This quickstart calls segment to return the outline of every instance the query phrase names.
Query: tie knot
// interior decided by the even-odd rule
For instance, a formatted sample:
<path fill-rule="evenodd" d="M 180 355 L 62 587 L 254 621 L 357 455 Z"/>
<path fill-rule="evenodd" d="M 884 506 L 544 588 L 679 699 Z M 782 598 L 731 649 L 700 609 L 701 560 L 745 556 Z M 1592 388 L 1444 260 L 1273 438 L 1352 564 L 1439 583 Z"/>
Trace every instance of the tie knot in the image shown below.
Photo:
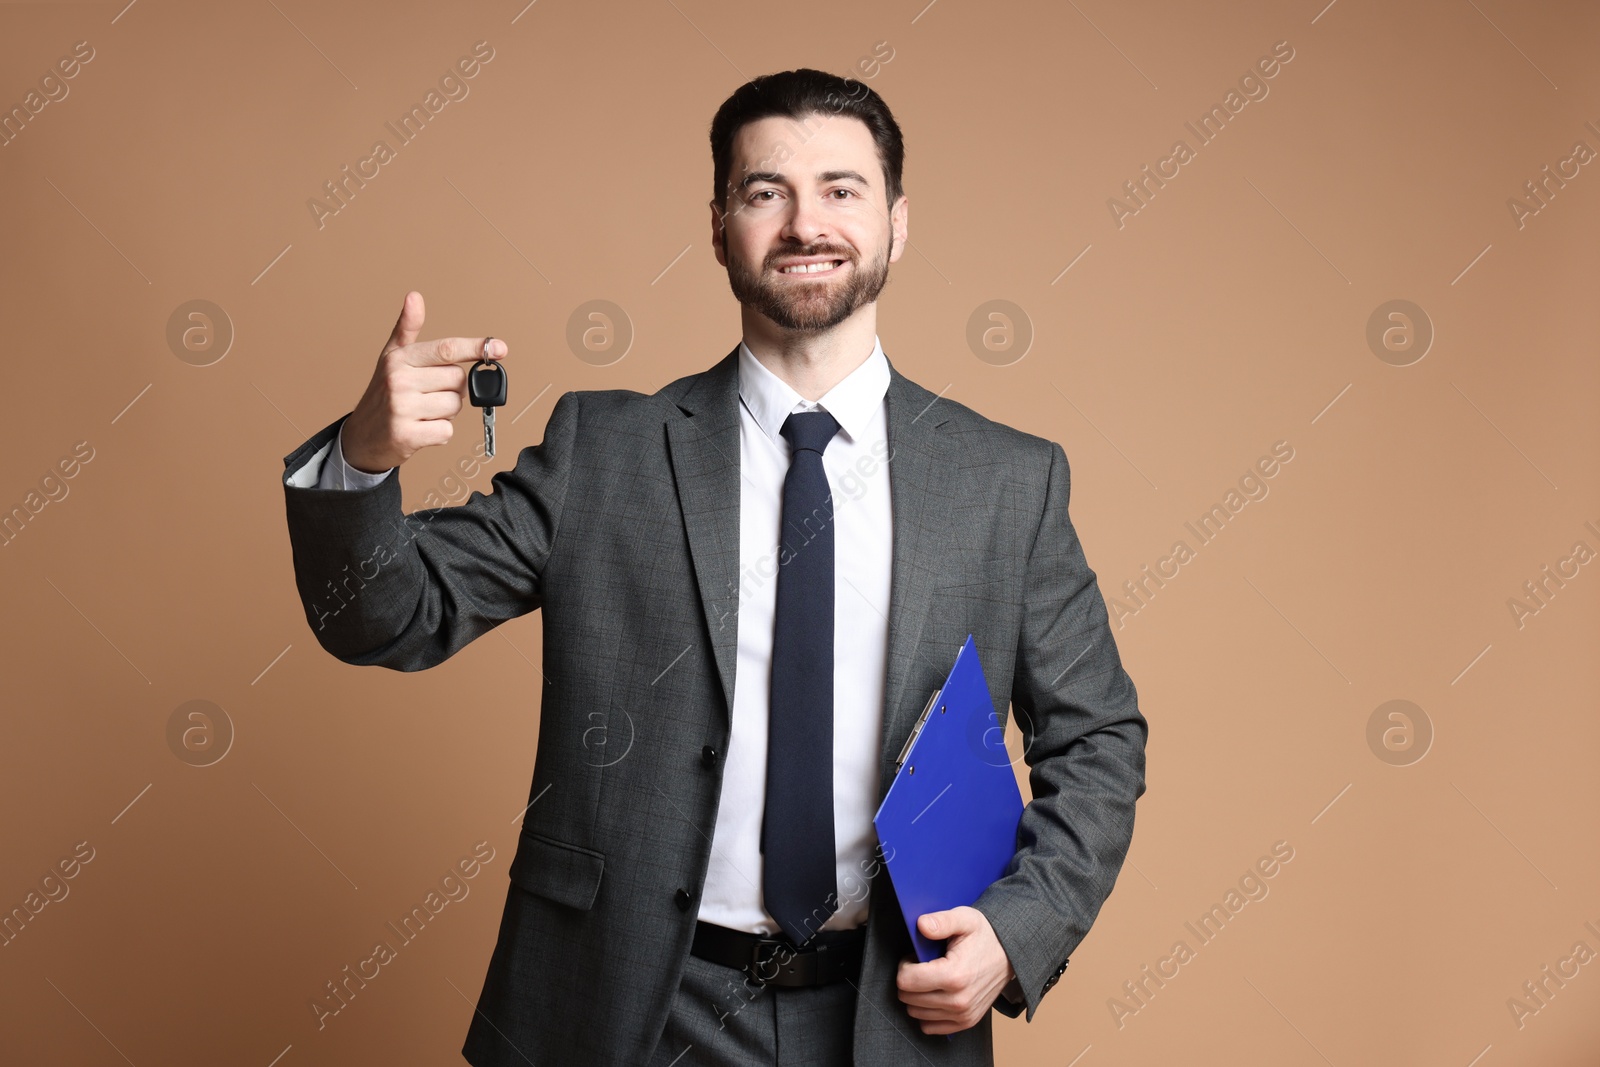
<path fill-rule="evenodd" d="M 794 450 L 810 450 L 821 455 L 841 426 L 831 414 L 824 410 L 790 413 L 779 432 L 790 442 Z"/>

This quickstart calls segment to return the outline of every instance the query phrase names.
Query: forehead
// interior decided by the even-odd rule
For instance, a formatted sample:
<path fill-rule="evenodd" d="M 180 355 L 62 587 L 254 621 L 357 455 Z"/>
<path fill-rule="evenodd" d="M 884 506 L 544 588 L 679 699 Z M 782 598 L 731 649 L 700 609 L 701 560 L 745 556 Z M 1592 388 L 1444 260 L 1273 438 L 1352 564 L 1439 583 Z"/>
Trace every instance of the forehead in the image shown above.
<path fill-rule="evenodd" d="M 875 143 L 866 124 L 852 116 L 822 112 L 794 118 L 768 117 L 747 124 L 739 129 L 732 146 L 730 180 L 737 185 L 743 175 L 755 171 L 781 172 L 790 182 L 809 180 L 824 170 L 855 169 L 875 186 L 881 183 L 882 176 Z"/>

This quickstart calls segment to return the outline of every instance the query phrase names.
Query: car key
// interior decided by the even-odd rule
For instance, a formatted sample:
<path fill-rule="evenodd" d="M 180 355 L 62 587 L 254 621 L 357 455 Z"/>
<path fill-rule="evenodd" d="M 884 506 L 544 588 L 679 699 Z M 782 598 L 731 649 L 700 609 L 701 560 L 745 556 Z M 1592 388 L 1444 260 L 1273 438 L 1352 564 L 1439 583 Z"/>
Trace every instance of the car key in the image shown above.
<path fill-rule="evenodd" d="M 508 379 L 504 367 L 497 361 L 490 361 L 486 355 L 469 369 L 468 375 L 469 397 L 472 405 L 484 408 L 485 455 L 492 458 L 495 454 L 494 419 L 495 408 L 506 405 L 508 386 Z M 492 338 L 486 338 L 484 345 L 485 354 Z"/>

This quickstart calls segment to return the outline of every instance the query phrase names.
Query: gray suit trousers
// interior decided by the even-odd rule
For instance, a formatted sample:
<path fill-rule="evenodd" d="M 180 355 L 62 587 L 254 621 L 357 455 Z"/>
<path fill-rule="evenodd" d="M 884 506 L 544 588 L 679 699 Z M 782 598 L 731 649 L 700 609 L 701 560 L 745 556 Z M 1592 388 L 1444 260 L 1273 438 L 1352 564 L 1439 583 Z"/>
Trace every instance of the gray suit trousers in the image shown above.
<path fill-rule="evenodd" d="M 762 987 L 748 981 L 742 971 L 688 955 L 664 1030 L 649 1067 L 746 1067 L 757 1064 L 779 1067 L 849 1067 L 852 1063 L 852 1038 L 858 985 L 849 979 L 815 987 Z"/>

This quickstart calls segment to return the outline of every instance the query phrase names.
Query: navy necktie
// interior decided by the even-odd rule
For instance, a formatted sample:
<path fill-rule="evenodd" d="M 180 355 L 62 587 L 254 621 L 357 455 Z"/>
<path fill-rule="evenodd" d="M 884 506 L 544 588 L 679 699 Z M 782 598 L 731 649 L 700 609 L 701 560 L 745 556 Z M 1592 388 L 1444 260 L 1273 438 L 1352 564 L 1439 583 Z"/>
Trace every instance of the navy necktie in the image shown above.
<path fill-rule="evenodd" d="M 784 484 L 773 645 L 765 806 L 762 818 L 764 906 L 796 945 L 804 945 L 837 909 L 833 790 L 834 549 L 833 505 L 821 455 L 840 428 L 832 414 L 819 410 L 789 414 L 780 432 L 792 445 L 790 466 Z"/>

